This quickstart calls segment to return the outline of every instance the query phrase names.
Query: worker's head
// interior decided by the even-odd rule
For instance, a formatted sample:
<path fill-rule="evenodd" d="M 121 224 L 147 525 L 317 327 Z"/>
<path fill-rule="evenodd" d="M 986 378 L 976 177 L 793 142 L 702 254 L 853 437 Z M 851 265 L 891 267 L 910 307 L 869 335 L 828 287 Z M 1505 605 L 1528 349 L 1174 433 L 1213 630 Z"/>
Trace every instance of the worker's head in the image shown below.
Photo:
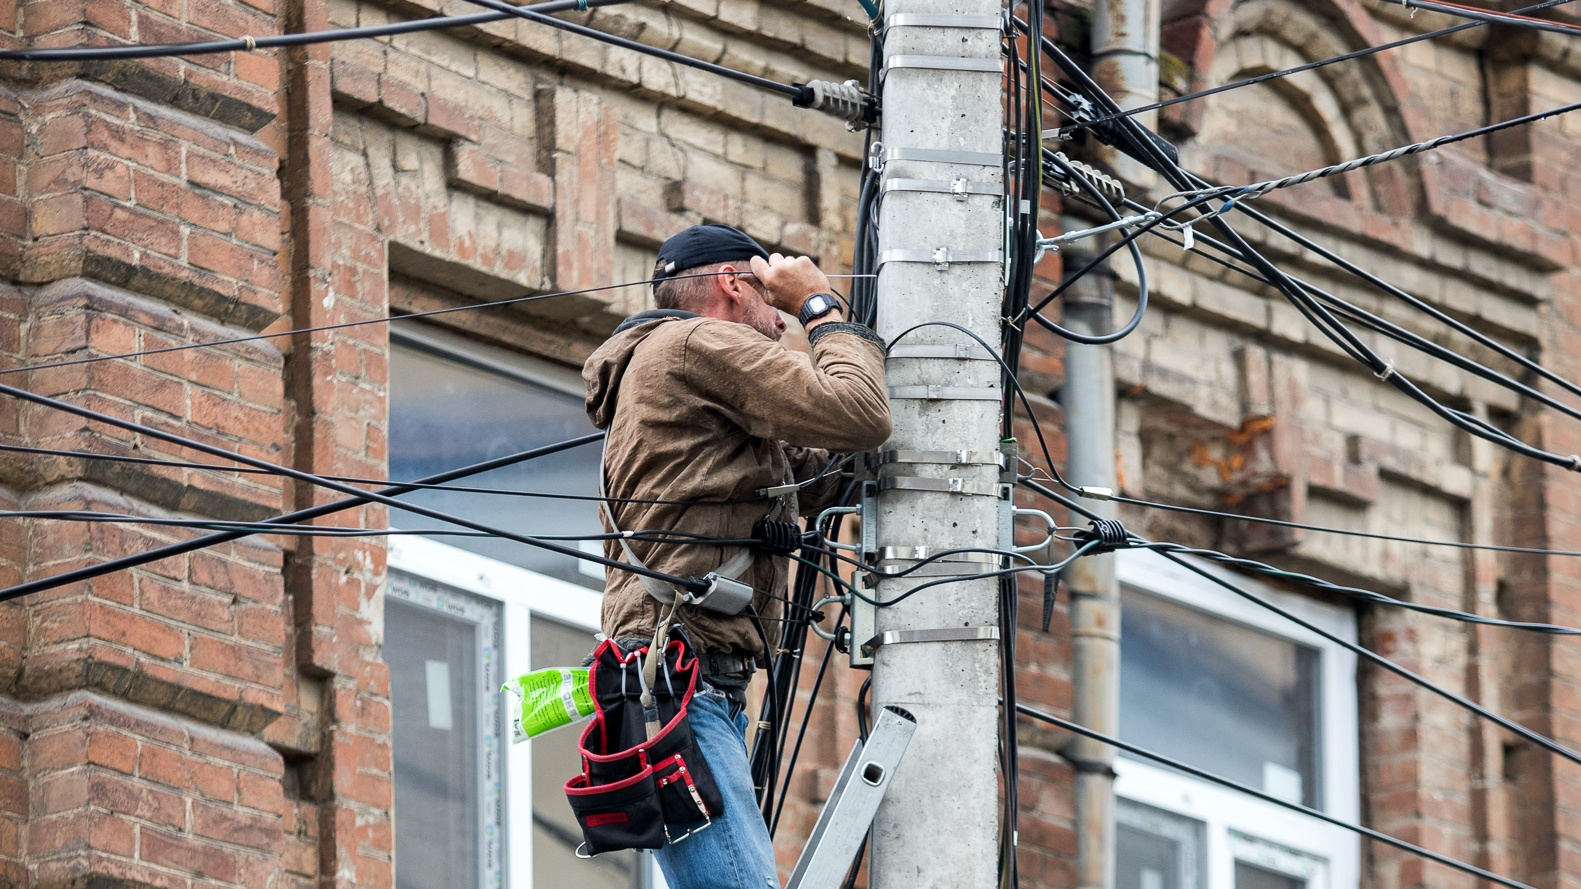
<path fill-rule="evenodd" d="M 729 225 L 695 225 L 672 237 L 661 246 L 654 271 L 655 304 L 662 309 L 676 309 L 745 324 L 777 341 L 786 327 L 777 311 L 769 305 L 759 283 L 750 271 L 750 259 L 754 256 L 767 260 L 769 253 L 750 236 Z"/>

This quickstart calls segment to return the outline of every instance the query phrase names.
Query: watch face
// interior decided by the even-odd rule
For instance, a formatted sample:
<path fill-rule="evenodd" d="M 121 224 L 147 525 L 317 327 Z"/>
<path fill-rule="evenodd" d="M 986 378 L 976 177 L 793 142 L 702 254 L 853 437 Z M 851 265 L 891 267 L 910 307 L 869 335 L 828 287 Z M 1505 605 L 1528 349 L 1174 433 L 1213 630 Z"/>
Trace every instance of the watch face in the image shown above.
<path fill-rule="evenodd" d="M 821 316 L 834 309 L 838 305 L 831 297 L 825 294 L 815 294 L 805 301 L 799 314 L 800 320 L 804 323 Z"/>

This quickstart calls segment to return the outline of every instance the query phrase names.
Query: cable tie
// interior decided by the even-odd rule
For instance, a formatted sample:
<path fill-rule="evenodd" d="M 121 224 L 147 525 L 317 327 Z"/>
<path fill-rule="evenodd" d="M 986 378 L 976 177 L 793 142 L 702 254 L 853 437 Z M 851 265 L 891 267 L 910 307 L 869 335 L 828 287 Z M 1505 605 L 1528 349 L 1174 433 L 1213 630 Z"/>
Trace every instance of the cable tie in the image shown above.
<path fill-rule="evenodd" d="M 247 51 L 254 51 L 257 47 L 256 41 L 254 37 L 250 35 L 243 35 L 242 40 L 243 40 Z"/>
<path fill-rule="evenodd" d="M 1392 361 L 1385 361 L 1383 369 L 1379 371 L 1375 372 L 1375 377 L 1381 381 L 1386 381 L 1395 374 L 1395 368 Z"/>
<path fill-rule="evenodd" d="M 589 7 L 588 0 L 577 0 L 576 7 L 578 11 L 588 11 Z"/>
<path fill-rule="evenodd" d="M 1195 243 L 1194 230 L 1192 226 L 1188 224 L 1182 227 L 1183 245 L 1183 250 L 1190 251 L 1194 250 Z"/>

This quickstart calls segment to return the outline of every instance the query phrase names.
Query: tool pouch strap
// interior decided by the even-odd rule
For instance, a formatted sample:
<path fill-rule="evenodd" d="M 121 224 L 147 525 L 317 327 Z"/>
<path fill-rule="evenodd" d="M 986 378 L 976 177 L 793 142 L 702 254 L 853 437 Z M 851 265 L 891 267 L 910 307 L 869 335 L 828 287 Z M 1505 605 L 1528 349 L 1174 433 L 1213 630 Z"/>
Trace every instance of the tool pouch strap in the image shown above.
<path fill-rule="evenodd" d="M 611 639 L 600 643 L 589 671 L 589 687 L 594 691 L 595 713 L 578 742 L 583 770 L 564 785 L 568 799 L 582 829 L 586 854 L 637 848 L 657 849 L 709 826 L 723 810 L 723 801 L 709 768 L 696 745 L 687 714 L 700 677 L 699 663 L 682 640 L 674 639 L 664 647 L 662 667 L 652 691 L 663 724 L 658 734 L 646 737 L 640 677 L 648 651 L 647 645 L 625 651 Z"/>

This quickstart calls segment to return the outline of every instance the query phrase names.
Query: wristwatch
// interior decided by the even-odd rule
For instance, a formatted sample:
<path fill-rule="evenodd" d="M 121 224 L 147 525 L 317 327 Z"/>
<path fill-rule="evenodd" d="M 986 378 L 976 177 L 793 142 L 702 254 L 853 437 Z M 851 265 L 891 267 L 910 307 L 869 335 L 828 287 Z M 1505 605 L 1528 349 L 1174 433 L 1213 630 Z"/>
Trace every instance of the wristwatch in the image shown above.
<path fill-rule="evenodd" d="M 826 293 L 816 293 L 807 298 L 804 302 L 798 314 L 798 320 L 804 326 L 810 322 L 840 308 L 840 304 L 832 294 Z"/>

